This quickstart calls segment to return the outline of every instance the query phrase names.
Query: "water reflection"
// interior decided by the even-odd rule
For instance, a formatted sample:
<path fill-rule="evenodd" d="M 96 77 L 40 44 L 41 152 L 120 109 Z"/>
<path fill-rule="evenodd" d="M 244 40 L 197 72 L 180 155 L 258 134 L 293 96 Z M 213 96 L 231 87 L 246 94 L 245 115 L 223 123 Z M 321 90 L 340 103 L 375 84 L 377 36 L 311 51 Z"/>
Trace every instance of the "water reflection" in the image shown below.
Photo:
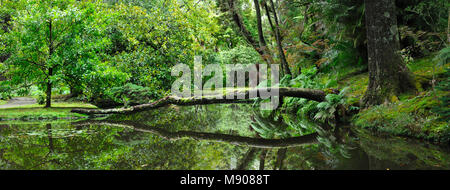
<path fill-rule="evenodd" d="M 285 114 L 278 118 L 264 116 L 247 105 L 207 105 L 209 106 L 170 107 L 138 114 L 122 116 L 114 116 L 103 120 L 68 122 L 34 123 L 21 122 L 0 124 L 0 169 L 180 169 L 323 169 L 450 169 L 450 155 L 447 150 L 427 143 L 395 137 L 380 137 L 362 130 L 350 132 L 343 127 L 330 130 L 309 121 L 303 121 L 293 115 Z"/>

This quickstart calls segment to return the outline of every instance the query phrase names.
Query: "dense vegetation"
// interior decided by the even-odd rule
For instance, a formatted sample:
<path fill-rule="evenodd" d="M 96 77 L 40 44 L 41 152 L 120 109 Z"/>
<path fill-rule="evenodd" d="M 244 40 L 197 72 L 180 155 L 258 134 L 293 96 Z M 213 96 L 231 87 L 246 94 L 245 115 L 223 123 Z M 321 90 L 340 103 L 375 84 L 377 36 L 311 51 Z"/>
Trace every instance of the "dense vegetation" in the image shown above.
<path fill-rule="evenodd" d="M 282 117 L 282 113 L 288 112 L 334 127 L 342 123 L 400 135 L 446 143 L 450 142 L 449 113 L 449 60 L 450 56 L 449 21 L 449 2 L 445 0 L 379 0 L 215 0 L 156 0 L 150 1 L 128 0 L 83 0 L 1 0 L 0 8 L 0 105 L 14 97 L 31 96 L 44 106 L 30 115 L 51 119 L 55 113 L 43 114 L 39 113 L 57 106 L 53 102 L 62 101 L 91 103 L 99 108 L 126 107 L 155 101 L 170 94 L 171 86 L 177 77 L 171 76 L 171 69 L 176 64 L 182 63 L 194 68 L 194 56 L 202 56 L 204 64 L 218 64 L 224 67 L 228 64 L 281 64 L 281 87 L 317 89 L 327 92 L 325 101 L 317 102 L 301 98 L 285 97 L 279 109 L 272 111 L 261 111 L 262 117 Z M 0 116 L 6 118 L 27 116 L 14 110 L 0 111 Z M 64 110 L 60 117 L 80 116 Z"/>

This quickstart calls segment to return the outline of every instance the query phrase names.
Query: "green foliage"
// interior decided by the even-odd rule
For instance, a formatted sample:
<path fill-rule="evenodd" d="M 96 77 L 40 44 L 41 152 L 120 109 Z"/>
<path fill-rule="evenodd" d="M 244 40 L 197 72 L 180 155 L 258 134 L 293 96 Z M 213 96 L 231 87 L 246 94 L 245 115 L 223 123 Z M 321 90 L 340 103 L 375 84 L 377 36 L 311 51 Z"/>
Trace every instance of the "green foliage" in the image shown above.
<path fill-rule="evenodd" d="M 439 51 L 434 60 L 437 61 L 437 66 L 443 66 L 449 63 L 450 63 L 450 46 L 446 46 L 448 47 L 444 48 L 440 51 Z"/>
<path fill-rule="evenodd" d="M 440 102 L 440 104 L 432 109 L 432 111 L 440 115 L 442 121 L 448 121 L 450 118 L 450 93 L 448 93 L 450 90 L 450 68 L 446 67 L 444 72 L 442 74 L 441 78 L 443 78 L 443 80 L 438 83 L 436 87 L 437 90 L 441 91 L 445 94 L 439 98 Z M 450 46 L 447 46 L 447 47 L 440 51 L 437 55 L 435 59 L 436 61 L 437 59 L 437 66 L 444 66 L 450 63 Z"/>
<path fill-rule="evenodd" d="M 445 121 L 449 121 L 450 119 L 450 92 L 449 94 L 450 88 L 450 68 L 446 68 L 446 70 L 444 73 L 444 80 L 438 83 L 436 87 L 437 90 L 442 91 L 443 95 L 438 98 L 440 102 L 437 106 L 433 107 L 432 111 L 440 115 L 440 120 Z"/>
<path fill-rule="evenodd" d="M 117 86 L 121 86 L 125 84 L 129 76 L 127 73 L 120 72 L 117 68 L 109 66 L 107 62 L 95 65 L 94 71 L 92 71 L 88 74 L 84 76 L 87 84 L 85 88 L 83 93 L 88 97 L 90 102 L 94 103 L 104 98 L 107 98 L 107 90 L 113 87 Z"/>
<path fill-rule="evenodd" d="M 124 106 L 135 105 L 140 104 L 149 103 L 151 100 L 160 98 L 160 95 L 156 94 L 155 91 L 150 88 L 146 87 L 139 86 L 131 83 L 128 83 L 124 85 L 124 86 L 111 88 L 110 92 L 109 93 L 111 98 L 116 102 L 124 104 Z"/>
<path fill-rule="evenodd" d="M 410 59 L 427 56 L 441 49 L 445 44 L 445 39 L 444 41 L 442 33 L 431 32 L 429 31 L 417 30 L 408 26 L 400 26 L 399 29 L 401 43 L 402 47 L 401 54 L 404 58 L 408 58 L 406 63 L 409 63 L 408 59 Z"/>
<path fill-rule="evenodd" d="M 316 105 L 317 111 L 317 112 L 314 117 L 315 120 L 318 120 L 323 122 L 338 119 L 334 117 L 336 116 L 336 114 L 338 111 L 339 106 L 343 106 L 346 102 L 344 97 L 345 91 L 346 90 L 342 90 L 340 94 L 328 94 L 325 99 L 325 101 L 320 103 Z"/>
<path fill-rule="evenodd" d="M 400 18 L 401 24 L 408 24 L 414 27 L 422 30 L 426 30 L 434 32 L 442 31 L 446 29 L 448 21 L 447 22 L 448 14 L 448 8 L 450 5 L 449 1 L 443 0 L 426 1 L 414 0 L 400 0 L 397 4 L 398 8 L 399 6 Z"/>
<path fill-rule="evenodd" d="M 190 0 L 181 2 L 173 0 L 148 2 L 138 1 L 111 1 L 107 4 L 100 2 L 82 2 L 72 1 L 22 1 L 17 5 L 7 0 L 0 11 L 0 15 L 6 15 L 11 17 L 11 31 L 4 34 L 0 32 L 0 48 L 2 53 L 0 57 L 12 55 L 7 59 L 6 69 L 0 68 L 1 73 L 6 70 L 11 77 L 11 85 L 36 83 L 41 90 L 45 90 L 47 82 L 52 82 L 56 88 L 68 88 L 76 95 L 82 94 L 92 101 L 105 98 L 105 91 L 110 88 L 123 86 L 126 82 L 155 89 L 160 94 L 167 93 L 174 79 L 170 74 L 171 67 L 178 63 L 192 64 L 194 55 L 209 51 L 218 43 L 217 37 L 224 37 L 217 22 L 217 17 L 214 13 L 214 2 L 206 1 L 200 3 Z M 50 57 L 50 50 L 53 43 L 54 51 Z M 48 35 L 52 28 L 52 40 Z M 48 73 L 49 69 L 53 69 L 52 75 Z M 51 19 L 53 28 L 49 27 Z"/>
<path fill-rule="evenodd" d="M 347 108 L 345 94 L 347 90 L 343 89 L 339 94 L 328 94 L 326 97 L 324 102 L 319 102 L 307 100 L 308 99 L 286 97 L 283 107 L 286 107 L 290 109 L 297 109 L 298 116 L 305 118 L 310 118 L 322 122 L 330 122 L 336 120 L 335 116 L 338 111 L 338 108 Z M 282 86 L 299 88 L 320 89 L 325 89 L 336 85 L 336 80 L 326 80 L 323 82 L 319 80 L 317 68 L 313 67 L 309 69 L 304 69 L 302 73 L 295 78 L 291 80 L 289 75 L 286 75 L 280 82 Z M 339 111 L 345 111 L 344 109 Z"/>
<path fill-rule="evenodd" d="M 44 105 L 46 100 L 46 95 L 43 93 L 41 93 L 37 96 L 36 101 L 39 105 Z"/>
<path fill-rule="evenodd" d="M 364 64 L 365 61 L 363 56 L 359 55 L 359 53 L 351 43 L 343 41 L 344 42 L 337 42 L 332 45 L 329 49 L 325 51 L 322 57 L 326 59 L 320 66 L 322 72 L 330 73 L 335 72 L 339 77 L 344 76 L 351 73 L 351 72 L 355 72 L 363 70 L 367 68 L 367 64 Z"/>
<path fill-rule="evenodd" d="M 437 92 L 440 93 L 433 96 L 434 92 L 428 92 L 426 94 L 387 105 L 374 106 L 366 110 L 364 110 L 355 116 L 354 121 L 357 126 L 363 127 L 394 134 L 426 139 L 437 142 L 448 142 L 450 139 L 450 129 L 445 121 L 440 121 L 438 116 L 429 111 L 440 104 L 436 97 L 442 95 L 444 92 Z"/>
<path fill-rule="evenodd" d="M 12 96 L 12 90 L 10 86 L 8 85 L 6 85 L 2 82 L 0 82 L 0 100 L 7 100 L 11 98 Z"/>
<path fill-rule="evenodd" d="M 288 126 L 281 120 L 275 120 L 274 118 L 268 117 L 264 117 L 258 113 L 255 113 L 254 122 L 250 123 L 253 130 L 260 136 L 264 138 L 270 139 L 279 138 L 286 138 L 291 136 L 287 130 Z"/>
<path fill-rule="evenodd" d="M 238 46 L 228 50 L 226 50 L 219 52 L 217 60 L 223 65 L 228 64 L 254 64 L 263 63 L 263 62 L 258 53 L 252 48 L 247 46 L 241 45 Z"/>
<path fill-rule="evenodd" d="M 53 108 L 43 108 L 43 106 L 38 104 L 27 105 L 10 108 L 5 108 L 1 109 L 0 116 L 0 120 L 6 120 L 35 121 L 50 120 L 67 119 L 74 119 L 87 118 L 87 116 L 82 114 L 74 113 L 70 112 L 74 108 L 96 108 L 95 106 L 88 104 L 80 102 L 63 103 L 55 102 Z M 42 101 L 45 102 L 45 100 Z"/>
<path fill-rule="evenodd" d="M 93 64 L 97 64 L 99 60 L 96 53 L 105 43 L 105 39 L 99 37 L 101 32 L 101 26 L 94 23 L 102 21 L 101 17 L 96 14 L 96 5 L 88 2 L 64 1 L 28 1 L 25 5 L 23 10 L 18 10 L 11 20 L 11 31 L 0 37 L 6 41 L 8 51 L 12 55 L 6 60 L 7 70 L 11 78 L 11 84 L 35 83 L 44 91 L 47 87 L 47 83 L 57 84 L 59 81 L 64 80 L 70 85 L 79 87 L 83 84 L 81 80 L 83 76 L 92 70 Z"/>
<path fill-rule="evenodd" d="M 331 31 L 330 35 L 334 36 L 336 40 L 344 38 L 349 38 L 353 40 L 354 47 L 359 46 L 356 44 L 361 44 L 366 39 L 365 32 L 365 19 L 364 14 L 365 10 L 364 3 L 358 0 L 323 0 L 316 3 L 316 11 L 321 12 L 319 14 L 323 15 L 327 24 Z"/>

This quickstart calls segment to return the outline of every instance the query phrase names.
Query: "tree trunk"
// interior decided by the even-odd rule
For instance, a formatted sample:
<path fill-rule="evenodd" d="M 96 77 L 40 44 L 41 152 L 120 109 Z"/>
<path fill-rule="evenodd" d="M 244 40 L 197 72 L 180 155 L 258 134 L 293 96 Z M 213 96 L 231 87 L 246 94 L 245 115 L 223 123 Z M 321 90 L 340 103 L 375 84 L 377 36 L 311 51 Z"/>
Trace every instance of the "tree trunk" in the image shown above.
<path fill-rule="evenodd" d="M 49 66 L 48 70 L 47 81 L 46 98 L 46 103 L 45 108 L 47 108 L 51 107 L 51 95 L 52 89 L 51 76 L 53 76 L 53 68 Z M 48 46 L 49 50 L 49 56 L 51 59 L 54 50 L 53 46 L 52 31 L 52 21 L 50 18 L 48 28 L 49 26 L 49 42 Z"/>
<path fill-rule="evenodd" d="M 246 27 L 243 22 L 240 14 L 238 9 L 235 4 L 235 0 L 226 0 L 228 8 L 227 6 L 228 11 L 231 15 L 233 22 L 235 23 L 239 30 L 242 35 L 251 46 L 256 50 L 263 60 L 269 64 L 273 63 L 270 53 L 268 53 L 267 49 L 263 48 L 258 41 L 254 39 L 250 32 Z M 261 28 L 262 30 L 262 25 Z"/>
<path fill-rule="evenodd" d="M 279 149 L 277 153 L 276 166 L 274 167 L 275 169 L 278 168 L 278 170 L 283 170 L 283 164 L 286 157 L 287 148 L 286 150 L 286 148 L 283 148 Z"/>
<path fill-rule="evenodd" d="M 49 124 L 46 124 L 47 131 L 47 135 L 49 142 L 49 152 L 53 153 L 54 151 L 53 137 L 52 132 L 52 124 L 48 123 Z"/>
<path fill-rule="evenodd" d="M 272 58 L 271 53 L 268 47 L 264 37 L 262 22 L 261 10 L 260 7 L 259 0 L 254 0 L 255 7 L 257 20 L 257 27 L 258 31 L 259 43 L 260 48 L 263 53 L 263 58 L 268 64 L 272 64 L 274 62 Z M 258 74 L 259 72 L 259 64 L 257 64 L 256 67 Z M 260 82 L 259 75 L 256 75 L 258 83 Z"/>
<path fill-rule="evenodd" d="M 264 170 L 265 168 L 265 161 L 267 153 L 267 149 L 265 149 L 261 151 L 260 157 L 259 170 Z"/>
<path fill-rule="evenodd" d="M 413 77 L 407 67 L 405 66 L 401 57 L 398 53 L 399 47 L 399 39 L 396 16 L 395 13 L 395 0 L 365 0 L 366 12 L 366 22 L 368 46 L 368 58 L 369 80 L 369 85 L 361 104 L 366 107 L 392 101 L 399 94 L 416 89 L 415 88 Z"/>
<path fill-rule="evenodd" d="M 280 56 L 281 64 L 283 65 L 285 74 L 293 75 L 292 74 L 290 70 L 289 65 L 286 59 L 284 51 L 282 44 L 282 38 L 279 25 L 279 21 L 273 0 L 270 0 L 274 16 L 276 33 L 276 39 L 279 52 Z"/>
<path fill-rule="evenodd" d="M 450 44 L 450 9 L 449 7 L 448 14 L 448 21 L 447 36 L 447 43 Z"/>
<path fill-rule="evenodd" d="M 101 109 L 73 109 L 71 112 L 91 115 L 96 114 L 126 114 L 133 113 L 155 109 L 166 106 L 171 104 L 176 105 L 183 106 L 200 105 L 215 104 L 238 103 L 252 103 L 255 101 L 252 99 L 227 99 L 227 93 L 223 94 L 204 96 L 201 98 L 196 97 L 186 98 L 181 98 L 172 96 L 168 96 L 157 101 L 151 103 L 138 105 L 125 108 Z M 262 88 L 232 92 L 236 95 L 244 95 L 245 97 L 249 97 L 249 94 L 258 94 L 259 91 L 272 92 L 275 90 L 279 91 L 278 97 L 291 97 L 304 98 L 310 100 L 321 102 L 325 100 L 326 92 L 319 90 L 308 89 L 298 88 L 293 88 L 284 87 L 280 88 Z M 217 97 L 221 97 L 218 100 Z"/>
<path fill-rule="evenodd" d="M 291 75 L 291 74 L 288 63 L 287 63 L 283 48 L 281 43 L 282 39 L 281 34 L 279 28 L 278 19 L 274 5 L 272 0 L 270 0 L 272 7 L 272 11 L 274 15 L 275 25 L 274 24 L 272 21 L 269 8 L 266 2 L 264 1 L 263 0 L 263 5 L 265 8 L 267 17 L 273 33 L 276 40 L 278 50 L 280 58 L 282 70 L 283 70 L 284 74 L 288 74 Z"/>
<path fill-rule="evenodd" d="M 255 158 L 256 155 L 258 151 L 258 149 L 251 147 L 246 153 L 243 157 L 242 159 L 236 168 L 236 170 L 244 170 L 248 169 L 251 163 Z"/>
<path fill-rule="evenodd" d="M 257 20 L 257 27 L 258 31 L 259 43 L 261 48 L 265 48 L 267 46 L 263 33 L 262 25 L 261 12 L 259 2 L 259 0 L 254 0 L 255 7 Z"/>
<path fill-rule="evenodd" d="M 48 71 L 47 87 L 46 92 L 46 103 L 45 107 L 47 108 L 51 107 L 51 99 L 52 87 L 52 83 L 50 78 L 53 74 L 53 68 L 49 68 Z"/>

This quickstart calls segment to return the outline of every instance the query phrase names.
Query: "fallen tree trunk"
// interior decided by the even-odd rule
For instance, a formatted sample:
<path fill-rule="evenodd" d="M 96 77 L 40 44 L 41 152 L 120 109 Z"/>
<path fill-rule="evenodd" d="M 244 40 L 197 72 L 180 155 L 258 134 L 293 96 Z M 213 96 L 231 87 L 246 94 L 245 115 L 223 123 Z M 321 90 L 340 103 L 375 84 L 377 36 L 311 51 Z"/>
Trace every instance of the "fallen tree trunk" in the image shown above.
<path fill-rule="evenodd" d="M 267 88 L 249 89 L 229 91 L 225 93 L 205 96 L 201 97 L 181 98 L 173 96 L 168 96 L 157 101 L 151 103 L 138 105 L 125 108 L 99 109 L 73 109 L 71 112 L 91 115 L 96 114 L 122 114 L 133 113 L 155 109 L 166 106 L 171 104 L 181 106 L 199 105 L 216 104 L 239 103 L 251 103 L 255 100 L 248 98 L 250 94 L 258 94 L 259 91 L 272 92 L 275 90 L 279 90 L 279 97 L 291 97 L 304 98 L 310 100 L 321 102 L 324 101 L 326 94 L 324 91 L 311 89 L 297 88 L 279 87 L 281 88 Z M 243 95 L 248 99 L 227 99 L 227 93 L 233 93 L 238 96 Z"/>
<path fill-rule="evenodd" d="M 183 138 L 191 138 L 197 140 L 209 140 L 219 142 L 224 142 L 236 145 L 243 145 L 258 148 L 281 148 L 299 146 L 309 144 L 317 143 L 317 133 L 296 137 L 287 138 L 283 139 L 266 139 L 246 137 L 233 135 L 210 133 L 199 132 L 191 131 L 182 131 L 172 132 L 161 128 L 153 127 L 143 124 L 131 122 L 102 121 L 87 121 L 75 122 L 71 125 L 78 126 L 96 125 L 109 126 L 130 128 L 137 131 L 155 134 L 165 139 L 170 140 L 177 140 Z"/>

